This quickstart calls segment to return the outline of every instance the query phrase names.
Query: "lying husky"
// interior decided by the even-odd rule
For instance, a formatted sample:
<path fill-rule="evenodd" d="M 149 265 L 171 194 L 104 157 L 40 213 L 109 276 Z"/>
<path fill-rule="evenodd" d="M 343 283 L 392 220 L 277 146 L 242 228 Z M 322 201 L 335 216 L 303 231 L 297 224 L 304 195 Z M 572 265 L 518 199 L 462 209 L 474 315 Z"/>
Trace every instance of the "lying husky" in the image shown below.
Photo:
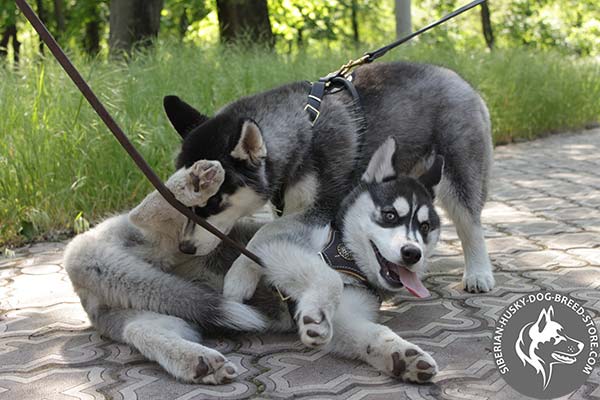
<path fill-rule="evenodd" d="M 236 367 L 220 353 L 200 344 L 201 332 L 221 327 L 247 331 L 290 330 L 295 328 L 288 309 L 271 288 L 260 285 L 251 302 L 272 320 L 267 321 L 251 307 L 223 298 L 217 291 L 221 290 L 225 273 L 239 253 L 222 246 L 205 256 L 188 256 L 180 252 L 179 245 L 188 226 L 184 217 L 171 207 L 157 192 L 153 192 L 129 213 L 108 219 L 93 229 L 73 239 L 65 252 L 65 267 L 85 310 L 100 333 L 137 349 L 146 357 L 157 362 L 174 377 L 187 382 L 219 384 L 234 378 L 237 374 Z M 435 360 L 417 346 L 402 339 L 388 328 L 374 322 L 379 305 L 378 296 L 402 289 L 402 282 L 415 286 L 401 277 L 423 267 L 423 260 L 406 266 L 405 272 L 396 263 L 386 262 L 386 269 L 378 272 L 382 261 L 357 257 L 357 264 L 363 272 L 358 281 L 346 276 L 342 279 L 336 271 L 320 264 L 318 269 L 302 263 L 289 279 L 290 269 L 282 269 L 281 280 L 268 273 L 270 282 L 281 284 L 281 289 L 299 299 L 297 318 L 307 337 L 314 339 L 313 345 L 326 343 L 332 332 L 318 313 L 309 313 L 308 306 L 317 311 L 327 307 L 331 292 L 341 298 L 333 301 L 341 304 L 329 326 L 336 325 L 330 349 L 344 356 L 363 360 L 389 375 L 417 382 L 428 382 L 437 371 Z M 439 173 L 428 173 L 417 181 L 407 178 L 393 178 L 390 161 L 393 151 L 380 151 L 374 156 L 363 182 L 345 201 L 337 223 L 343 233 L 344 241 L 354 254 L 361 254 L 373 239 L 382 257 L 396 261 L 397 241 L 406 230 L 429 251 L 438 239 L 439 221 L 431 203 L 432 188 L 439 179 Z M 179 200 L 191 207 L 202 207 L 224 181 L 223 170 L 218 162 L 199 161 L 177 172 L 165 183 Z M 287 226 L 291 245 L 305 245 L 304 253 L 319 249 L 326 239 L 328 219 L 319 226 L 303 225 L 299 222 Z M 246 244 L 259 226 L 240 221 L 231 230 L 230 237 Z M 277 265 L 277 257 L 284 257 L 288 266 L 293 253 L 285 254 L 286 243 L 275 243 L 268 265 Z M 364 235 L 362 223 L 380 232 L 373 238 Z M 313 290 L 316 282 L 325 283 L 323 297 Z M 415 203 L 419 208 L 407 212 Z M 379 215 L 371 214 L 377 208 Z"/>
<path fill-rule="evenodd" d="M 480 96 L 454 72 L 441 67 L 398 62 L 372 64 L 360 67 L 354 73 L 353 82 L 359 94 L 363 113 L 359 113 L 347 91 L 338 91 L 323 98 L 320 115 L 313 127 L 304 109 L 310 86 L 304 82 L 290 84 L 236 101 L 224 107 L 211 118 L 204 116 L 174 96 L 165 98 L 165 110 L 175 129 L 185 137 L 178 159 L 178 166 L 189 166 L 199 159 L 220 160 L 226 172 L 225 181 L 217 193 L 197 212 L 222 231 L 228 232 L 239 218 L 253 213 L 271 200 L 286 214 L 311 208 L 334 210 L 359 177 L 376 148 L 389 136 L 394 136 L 404 149 L 395 156 L 395 167 L 406 174 L 433 151 L 445 158 L 444 178 L 440 186 L 438 197 L 454 223 L 462 243 L 465 260 L 464 287 L 471 292 L 488 292 L 494 285 L 491 265 L 485 244 L 480 218 L 486 195 L 492 156 L 490 124 L 488 111 Z M 187 230 L 185 237 L 196 254 L 208 254 L 220 241 L 201 228 Z"/>
<path fill-rule="evenodd" d="M 193 257 L 181 253 L 178 248 L 186 221 L 185 217 L 167 203 L 155 190 L 129 213 L 110 218 L 91 230 L 76 237 L 67 247 L 64 260 L 65 267 L 84 308 L 93 324 L 101 334 L 134 347 L 146 357 L 157 362 L 172 375 L 184 381 L 215 384 L 221 383 L 237 376 L 236 367 L 217 351 L 199 344 L 202 330 L 221 328 L 248 331 L 264 330 L 267 324 L 261 314 L 248 306 L 224 299 L 220 294 L 224 274 L 239 253 L 220 247 L 205 257 Z M 166 181 L 166 185 L 185 206 L 203 206 L 224 182 L 224 169 L 216 161 L 198 161 L 190 167 L 179 170 Z M 259 225 L 238 223 L 231 232 L 232 238 L 246 243 L 258 229 Z M 289 314 L 284 309 L 281 320 Z"/>
<path fill-rule="evenodd" d="M 324 217 L 317 223 L 293 215 L 283 217 L 261 228 L 247 246 L 262 259 L 266 267 L 260 267 L 242 255 L 234 264 L 225 277 L 224 295 L 241 302 L 251 298 L 263 273 L 268 283 L 280 289 L 297 302 L 296 318 L 302 342 L 311 347 L 326 345 L 335 352 L 361 359 L 387 374 L 416 382 L 426 382 L 438 371 L 435 361 L 415 345 L 404 340 L 388 328 L 375 322 L 382 298 L 389 297 L 404 287 L 420 298 L 430 295 L 417 276 L 425 271 L 427 258 L 432 252 L 439 238 L 440 220 L 433 206 L 434 190 L 441 180 L 443 159 L 437 156 L 430 168 L 417 179 L 404 176 L 392 162 L 397 151 L 395 141 L 390 137 L 373 155 L 359 185 L 345 198 L 334 222 Z M 328 264 L 342 275 L 331 276 Z"/>

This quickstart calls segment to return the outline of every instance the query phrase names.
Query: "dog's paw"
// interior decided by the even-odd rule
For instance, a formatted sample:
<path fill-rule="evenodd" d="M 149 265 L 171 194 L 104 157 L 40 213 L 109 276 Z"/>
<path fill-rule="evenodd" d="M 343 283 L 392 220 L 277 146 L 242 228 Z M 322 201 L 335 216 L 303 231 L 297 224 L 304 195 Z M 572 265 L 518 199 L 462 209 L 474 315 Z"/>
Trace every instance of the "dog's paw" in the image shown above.
<path fill-rule="evenodd" d="M 169 361 L 163 360 L 161 363 L 172 375 L 183 382 L 216 385 L 229 382 L 238 376 L 238 372 L 236 366 L 225 358 L 220 352 L 203 346 L 198 344 L 192 344 L 181 353 Z"/>
<path fill-rule="evenodd" d="M 195 383 L 210 384 L 215 385 L 227 383 L 231 381 L 239 375 L 237 369 L 233 363 L 229 361 L 222 355 L 218 352 L 213 350 L 212 352 L 208 352 L 198 357 L 193 369 L 194 376 L 192 377 L 191 381 Z"/>
<path fill-rule="evenodd" d="M 494 277 L 492 271 L 491 271 L 480 272 L 467 274 L 466 271 L 463 277 L 463 287 L 465 291 L 472 293 L 478 293 L 487 292 L 494 288 L 495 282 Z"/>
<path fill-rule="evenodd" d="M 416 383 L 427 383 L 437 374 L 438 368 L 434 359 L 427 353 L 415 345 L 402 339 L 398 336 L 392 333 L 388 333 L 385 337 L 378 338 L 377 343 L 367 346 L 367 359 L 371 365 L 391 376 L 406 381 Z"/>
<path fill-rule="evenodd" d="M 328 344 L 332 340 L 333 332 L 331 318 L 326 310 L 315 308 L 317 309 L 305 310 L 299 310 L 299 311 L 296 317 L 300 339 L 303 344 L 309 347 L 314 348 Z"/>
<path fill-rule="evenodd" d="M 201 160 L 196 162 L 188 169 L 187 182 L 188 186 L 196 193 L 208 194 L 208 197 L 212 196 L 218 190 L 224 179 L 224 170 L 218 161 Z"/>
<path fill-rule="evenodd" d="M 167 185 L 177 199 L 187 206 L 203 206 L 219 189 L 224 180 L 224 171 L 221 165 L 218 161 L 201 160 L 194 163 L 190 168 L 178 170 L 168 181 Z"/>

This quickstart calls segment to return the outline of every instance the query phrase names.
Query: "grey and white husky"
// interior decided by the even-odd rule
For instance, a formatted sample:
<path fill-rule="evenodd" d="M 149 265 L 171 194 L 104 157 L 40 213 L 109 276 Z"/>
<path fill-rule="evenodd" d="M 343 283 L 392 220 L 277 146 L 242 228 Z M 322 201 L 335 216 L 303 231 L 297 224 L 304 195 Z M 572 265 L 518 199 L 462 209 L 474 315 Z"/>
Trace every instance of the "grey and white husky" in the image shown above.
<path fill-rule="evenodd" d="M 178 166 L 189 166 L 198 159 L 220 160 L 226 172 L 224 185 L 197 212 L 224 232 L 231 230 L 237 220 L 258 210 L 270 200 L 282 206 L 284 215 L 302 211 L 308 219 L 312 209 L 327 210 L 332 214 L 357 181 L 374 151 L 389 135 L 397 139 L 404 149 L 395 155 L 394 162 L 399 171 L 406 173 L 418 167 L 420 161 L 433 152 L 444 157 L 445 167 L 438 197 L 454 224 L 461 240 L 465 259 L 464 286 L 469 292 L 486 292 L 494 286 L 494 280 L 480 219 L 485 200 L 492 159 L 491 131 L 488 111 L 482 99 L 474 89 L 454 72 L 437 66 L 398 62 L 389 64 L 379 63 L 360 67 L 354 73 L 353 82 L 360 96 L 363 112 L 358 116 L 352 98 L 345 90 L 323 97 L 320 116 L 312 127 L 304 110 L 309 89 L 307 82 L 293 83 L 262 93 L 237 100 L 221 109 L 211 118 L 203 115 L 176 97 L 165 97 L 165 110 L 175 129 L 185 137 L 178 159 Z M 197 254 L 208 254 L 220 241 L 200 228 L 186 231 L 185 240 L 194 245 L 188 247 Z"/>
<path fill-rule="evenodd" d="M 176 378 L 190 382 L 218 384 L 238 376 L 236 367 L 217 351 L 200 344 L 202 331 L 222 328 L 246 331 L 264 330 L 267 325 L 262 315 L 249 306 L 224 299 L 220 293 L 224 274 L 239 253 L 227 248 L 218 248 L 210 254 L 202 257 L 195 257 L 183 254 L 178 248 L 186 225 L 186 218 L 168 204 L 155 190 L 130 212 L 110 218 L 91 230 L 74 238 L 65 250 L 65 267 L 84 308 L 93 324 L 101 334 L 134 347 L 146 357 L 157 362 Z M 190 207 L 201 206 L 218 190 L 224 179 L 224 171 L 219 162 L 201 160 L 186 168 L 180 169 L 167 180 L 166 185 L 181 202 Z M 231 237 L 245 243 L 251 238 L 260 225 L 240 221 L 231 232 Z M 283 318 L 289 315 L 283 310 Z"/>

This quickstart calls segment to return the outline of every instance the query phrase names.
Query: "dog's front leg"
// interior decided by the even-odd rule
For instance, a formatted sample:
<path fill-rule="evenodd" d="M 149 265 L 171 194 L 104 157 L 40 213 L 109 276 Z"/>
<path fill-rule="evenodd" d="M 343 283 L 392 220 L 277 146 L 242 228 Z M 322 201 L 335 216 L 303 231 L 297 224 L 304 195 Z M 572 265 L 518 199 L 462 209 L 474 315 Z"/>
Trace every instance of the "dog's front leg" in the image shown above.
<path fill-rule="evenodd" d="M 309 347 L 318 347 L 326 344 L 331 340 L 333 333 L 333 319 L 341 298 L 343 290 L 343 283 L 338 273 L 329 267 L 314 251 L 297 243 L 292 243 L 284 237 L 273 240 L 261 247 L 258 253 L 266 264 L 265 277 L 268 283 L 279 289 L 287 296 L 296 301 L 296 309 L 295 316 L 301 341 Z"/>
<path fill-rule="evenodd" d="M 243 302 L 250 299 L 255 292 L 258 284 L 263 274 L 263 268 L 249 259 L 245 256 L 241 254 L 234 262 L 225 276 L 224 281 L 223 294 L 225 297 L 238 302 Z"/>
<path fill-rule="evenodd" d="M 421 383 L 429 382 L 437 372 L 437 365 L 434 359 L 418 346 L 403 339 L 389 328 L 373 321 L 377 315 L 379 304 L 371 294 L 362 289 L 355 289 L 349 288 L 344 291 L 340 305 L 334 318 L 334 335 L 329 346 L 329 350 L 347 357 L 361 359 L 375 368 L 390 376 L 412 382 Z"/>

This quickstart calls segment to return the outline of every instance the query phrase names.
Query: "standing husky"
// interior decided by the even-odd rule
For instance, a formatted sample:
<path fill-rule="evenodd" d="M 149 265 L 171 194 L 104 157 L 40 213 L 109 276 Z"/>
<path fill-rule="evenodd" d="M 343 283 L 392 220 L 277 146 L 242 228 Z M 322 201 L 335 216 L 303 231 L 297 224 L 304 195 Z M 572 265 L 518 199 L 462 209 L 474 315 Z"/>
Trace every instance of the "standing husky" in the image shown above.
<path fill-rule="evenodd" d="M 266 325 L 264 318 L 251 307 L 224 299 L 220 293 L 224 274 L 239 253 L 221 246 L 207 256 L 195 257 L 183 254 L 178 248 L 186 223 L 185 217 L 167 203 L 155 190 L 129 213 L 110 218 L 91 230 L 76 237 L 67 247 L 64 260 L 65 267 L 84 308 L 93 324 L 101 334 L 134 347 L 149 359 L 157 362 L 172 375 L 181 380 L 190 382 L 218 384 L 238 376 L 236 367 L 217 351 L 199 344 L 201 338 L 200 331 L 221 328 L 248 331 L 263 330 Z M 224 170 L 217 161 L 198 161 L 189 168 L 179 169 L 165 184 L 181 202 L 190 207 L 203 206 L 210 197 L 216 193 L 224 179 Z M 233 239 L 246 243 L 259 227 L 255 225 L 238 223 L 230 233 Z M 281 314 L 289 320 L 287 309 Z M 278 317 L 272 306 L 270 314 Z M 272 299 L 269 304 L 278 304 Z"/>
<path fill-rule="evenodd" d="M 335 352 L 362 360 L 389 375 L 415 382 L 428 382 L 438 369 L 433 358 L 415 345 L 404 340 L 388 328 L 375 322 L 382 297 L 389 297 L 404 287 L 420 298 L 430 295 L 418 276 L 425 271 L 427 257 L 431 255 L 439 238 L 440 220 L 433 206 L 434 190 L 441 180 L 443 159 L 437 156 L 431 166 L 417 179 L 404 176 L 394 167 L 393 159 L 397 151 L 395 141 L 390 137 L 373 155 L 359 185 L 346 196 L 334 222 L 323 218 L 318 224 L 313 217 L 309 222 L 299 214 L 289 215 L 261 228 L 247 246 L 263 260 L 265 268 L 258 266 L 241 255 L 225 276 L 224 295 L 240 302 L 251 298 L 263 272 L 267 282 L 282 290 L 297 303 L 296 319 L 302 342 L 311 347 L 326 345 Z M 334 270 L 341 272 L 341 276 L 330 276 Z M 337 286 L 343 281 L 345 287 Z"/>
<path fill-rule="evenodd" d="M 189 166 L 199 159 L 219 160 L 226 171 L 224 183 L 216 194 L 198 212 L 221 230 L 228 233 L 239 218 L 251 214 L 271 200 L 283 204 L 283 214 L 315 208 L 332 212 L 359 177 L 357 171 L 363 171 L 370 157 L 387 137 L 394 136 L 404 149 L 395 155 L 394 162 L 398 172 L 407 173 L 429 154 L 435 152 L 445 158 L 444 178 L 439 189 L 439 198 L 455 225 L 462 243 L 465 260 L 464 287 L 471 292 L 488 292 L 494 284 L 491 264 L 486 249 L 480 218 L 487 192 L 487 185 L 492 159 L 491 131 L 488 111 L 480 96 L 453 71 L 436 66 L 397 62 L 388 64 L 380 63 L 363 66 L 355 70 L 353 82 L 360 96 L 363 114 L 357 115 L 352 99 L 345 90 L 323 97 L 320 117 L 312 127 L 304 110 L 310 85 L 303 82 L 286 85 L 267 92 L 243 98 L 224 107 L 211 118 L 204 116 L 174 96 L 165 98 L 165 110 L 175 129 L 185 137 L 178 159 L 178 166 Z M 202 229 L 189 229 L 184 239 L 193 244 L 197 254 L 208 254 L 220 241 Z M 366 124 L 367 129 L 364 135 L 360 133 Z"/>

